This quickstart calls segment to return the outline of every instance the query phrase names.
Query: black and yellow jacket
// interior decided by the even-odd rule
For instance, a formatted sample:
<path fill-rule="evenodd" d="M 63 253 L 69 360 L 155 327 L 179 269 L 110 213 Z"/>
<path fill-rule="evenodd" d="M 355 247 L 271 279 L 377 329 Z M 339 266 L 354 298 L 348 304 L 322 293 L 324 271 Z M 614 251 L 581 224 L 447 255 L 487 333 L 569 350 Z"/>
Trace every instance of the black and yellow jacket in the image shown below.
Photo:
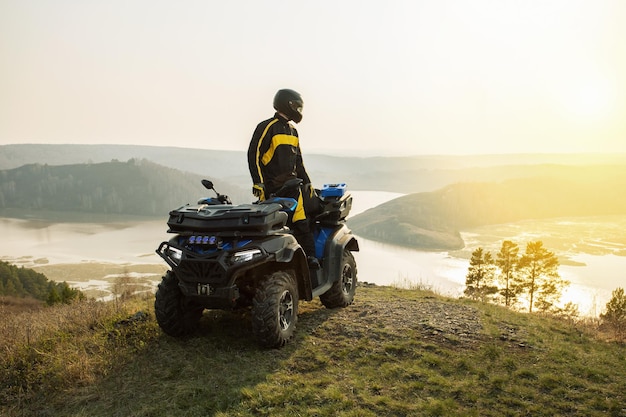
<path fill-rule="evenodd" d="M 304 168 L 297 130 L 288 121 L 277 113 L 273 117 L 258 124 L 253 134 L 248 151 L 248 162 L 253 184 L 263 183 L 265 187 L 265 195 L 276 191 L 288 180 L 292 178 L 301 178 L 304 184 L 310 183 L 309 176 Z"/>

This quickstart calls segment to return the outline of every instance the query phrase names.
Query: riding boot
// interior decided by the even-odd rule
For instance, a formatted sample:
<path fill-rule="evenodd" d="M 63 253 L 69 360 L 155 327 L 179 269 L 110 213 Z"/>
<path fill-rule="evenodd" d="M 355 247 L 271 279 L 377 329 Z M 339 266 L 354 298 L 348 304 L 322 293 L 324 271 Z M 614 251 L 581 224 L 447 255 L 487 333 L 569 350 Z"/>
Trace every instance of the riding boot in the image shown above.
<path fill-rule="evenodd" d="M 309 265 L 309 269 L 319 269 L 320 265 L 318 260 L 315 256 L 315 245 L 313 232 L 309 229 L 308 220 L 299 221 L 294 224 L 294 236 L 304 251 L 307 256 L 307 261 Z"/>

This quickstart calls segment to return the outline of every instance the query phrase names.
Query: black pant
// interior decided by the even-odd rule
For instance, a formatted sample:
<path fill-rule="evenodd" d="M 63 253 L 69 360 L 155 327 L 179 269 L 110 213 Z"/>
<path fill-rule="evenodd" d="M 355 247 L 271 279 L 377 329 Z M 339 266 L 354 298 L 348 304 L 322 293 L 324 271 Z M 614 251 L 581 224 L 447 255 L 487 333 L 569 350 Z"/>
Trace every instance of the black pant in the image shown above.
<path fill-rule="evenodd" d="M 289 213 L 288 226 L 292 229 L 294 236 L 304 251 L 307 256 L 315 257 L 315 247 L 314 236 L 310 226 L 309 218 L 307 218 L 306 213 L 312 211 L 306 206 L 311 200 L 308 198 L 304 198 L 302 189 L 301 187 L 289 192 L 283 193 L 280 197 L 292 198 L 296 200 L 299 206 L 297 207 L 295 212 Z"/>

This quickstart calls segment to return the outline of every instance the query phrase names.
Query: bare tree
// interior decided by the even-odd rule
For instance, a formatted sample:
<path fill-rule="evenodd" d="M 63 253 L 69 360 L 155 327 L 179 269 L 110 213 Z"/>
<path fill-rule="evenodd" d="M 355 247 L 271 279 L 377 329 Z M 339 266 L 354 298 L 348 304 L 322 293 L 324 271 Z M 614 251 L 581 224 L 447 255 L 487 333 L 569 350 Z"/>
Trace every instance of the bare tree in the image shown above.
<path fill-rule="evenodd" d="M 132 277 L 130 273 L 125 269 L 123 273 L 117 277 L 116 277 L 112 286 L 112 293 L 115 297 L 116 301 L 119 300 L 123 301 L 128 299 L 137 293 L 143 290 L 144 288 L 138 281 L 137 279 Z"/>
<path fill-rule="evenodd" d="M 606 305 L 606 312 L 600 315 L 600 317 L 604 323 L 608 324 L 613 330 L 617 339 L 623 338 L 626 334 L 626 296 L 623 288 L 619 287 L 612 292 L 612 297 Z"/>

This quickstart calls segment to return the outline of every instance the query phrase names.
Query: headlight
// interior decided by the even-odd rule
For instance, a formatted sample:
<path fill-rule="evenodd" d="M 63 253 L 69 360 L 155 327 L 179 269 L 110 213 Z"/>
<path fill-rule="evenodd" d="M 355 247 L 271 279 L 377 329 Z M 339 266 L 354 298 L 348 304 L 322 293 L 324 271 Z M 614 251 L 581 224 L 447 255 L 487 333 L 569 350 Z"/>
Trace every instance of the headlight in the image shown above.
<path fill-rule="evenodd" d="M 182 258 L 182 251 L 178 249 L 172 247 L 168 247 L 166 252 L 168 257 L 177 265 L 179 264 Z"/>
<path fill-rule="evenodd" d="M 238 263 L 247 262 L 262 256 L 261 250 L 257 249 L 246 250 L 237 252 L 232 255 L 231 259 L 231 263 Z"/>

